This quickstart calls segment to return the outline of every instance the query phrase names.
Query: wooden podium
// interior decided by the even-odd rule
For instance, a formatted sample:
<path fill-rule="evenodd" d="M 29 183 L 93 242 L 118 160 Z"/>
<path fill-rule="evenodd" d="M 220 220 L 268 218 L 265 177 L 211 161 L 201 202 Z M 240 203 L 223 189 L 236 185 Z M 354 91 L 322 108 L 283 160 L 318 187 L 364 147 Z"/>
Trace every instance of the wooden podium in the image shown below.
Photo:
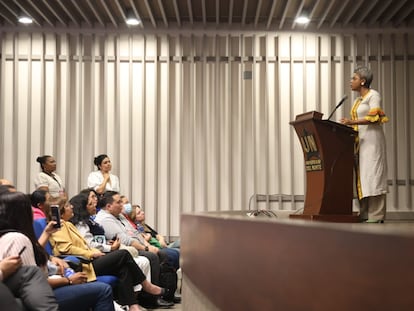
<path fill-rule="evenodd" d="M 341 222 L 359 222 L 359 217 L 352 212 L 353 186 L 354 144 L 356 133 L 352 128 L 329 120 L 322 120 L 322 113 L 313 111 L 297 115 L 295 121 L 290 122 L 294 127 L 300 141 L 303 150 L 306 172 L 306 193 L 303 214 L 293 214 L 289 216 L 292 218 L 297 218 L 322 221 Z"/>

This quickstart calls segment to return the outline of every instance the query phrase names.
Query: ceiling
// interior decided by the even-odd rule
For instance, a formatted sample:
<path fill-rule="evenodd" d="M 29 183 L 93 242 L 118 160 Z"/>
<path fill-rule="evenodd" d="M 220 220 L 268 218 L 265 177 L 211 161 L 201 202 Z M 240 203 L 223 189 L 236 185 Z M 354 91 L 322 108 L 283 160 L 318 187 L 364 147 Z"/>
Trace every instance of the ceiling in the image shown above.
<path fill-rule="evenodd" d="M 393 28 L 414 28 L 414 0 L 408 0 L 0 0 L 0 27 L 7 28 L 20 26 L 17 21 L 17 16 L 23 12 L 31 16 L 35 20 L 30 29 L 43 28 L 111 29 L 121 30 L 130 27 L 125 25 L 125 21 L 127 14 L 132 12 L 143 21 L 138 27 L 141 30 L 192 29 L 259 30 L 298 30 L 303 29 L 312 30 L 374 28 L 378 29 Z M 296 24 L 293 19 L 303 11 L 307 12 L 311 19 L 311 23 L 306 26 Z"/>

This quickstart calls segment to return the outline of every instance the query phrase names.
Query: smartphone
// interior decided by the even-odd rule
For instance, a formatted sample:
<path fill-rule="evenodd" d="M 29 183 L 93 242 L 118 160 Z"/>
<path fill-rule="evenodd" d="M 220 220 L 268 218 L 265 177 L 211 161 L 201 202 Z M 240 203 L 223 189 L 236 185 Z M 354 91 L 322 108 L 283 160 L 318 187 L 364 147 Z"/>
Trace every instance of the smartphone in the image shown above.
<path fill-rule="evenodd" d="M 60 216 L 60 212 L 59 207 L 58 205 L 51 205 L 51 220 L 56 222 L 56 225 L 55 223 L 54 228 L 61 228 Z"/>
<path fill-rule="evenodd" d="M 23 246 L 21 250 L 19 251 L 18 256 L 21 256 L 22 254 L 26 248 L 26 246 Z"/>

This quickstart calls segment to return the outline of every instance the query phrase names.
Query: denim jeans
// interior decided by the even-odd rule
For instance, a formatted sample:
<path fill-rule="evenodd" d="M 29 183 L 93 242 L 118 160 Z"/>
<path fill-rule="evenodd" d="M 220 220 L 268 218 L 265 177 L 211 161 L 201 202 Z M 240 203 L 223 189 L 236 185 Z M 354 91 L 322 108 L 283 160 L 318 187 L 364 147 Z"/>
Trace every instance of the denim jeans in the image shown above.
<path fill-rule="evenodd" d="M 161 248 L 160 251 L 165 253 L 167 257 L 168 263 L 177 270 L 179 269 L 180 265 L 179 261 L 180 255 L 180 250 L 176 248 L 170 248 L 166 247 L 168 248 Z"/>
<path fill-rule="evenodd" d="M 54 289 L 54 293 L 59 306 L 59 311 L 86 311 L 91 309 L 98 311 L 114 311 L 114 306 L 111 286 L 107 284 L 99 282 L 89 282 L 89 283 L 65 286 Z"/>

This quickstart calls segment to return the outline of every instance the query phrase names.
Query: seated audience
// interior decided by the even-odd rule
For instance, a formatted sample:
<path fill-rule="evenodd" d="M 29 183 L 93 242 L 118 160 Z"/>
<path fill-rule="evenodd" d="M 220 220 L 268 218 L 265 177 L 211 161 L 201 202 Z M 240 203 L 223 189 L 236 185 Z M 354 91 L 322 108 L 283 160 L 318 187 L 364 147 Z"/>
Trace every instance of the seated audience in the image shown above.
<path fill-rule="evenodd" d="M 30 197 L 31 203 L 33 210 L 33 216 L 34 220 L 40 219 L 47 218 L 46 214 L 49 214 L 49 206 L 46 202 L 50 199 L 50 195 L 48 191 L 40 189 L 39 190 L 35 190 L 31 195 Z"/>
<path fill-rule="evenodd" d="M 123 203 L 123 215 L 128 221 L 143 237 L 148 243 L 160 249 L 163 249 L 167 256 L 170 264 L 172 266 L 177 270 L 179 269 L 179 263 L 180 253 L 178 249 L 169 249 L 164 237 L 157 232 L 145 223 L 145 214 L 139 205 L 131 205 L 127 197 L 125 196 L 120 196 Z"/>
<path fill-rule="evenodd" d="M 96 215 L 97 196 L 94 190 L 88 189 L 83 190 L 77 195 L 71 198 L 70 201 L 73 207 L 74 216 L 70 220 L 76 227 L 91 248 L 94 248 L 106 253 L 120 249 L 127 249 L 131 254 L 138 265 L 146 276 L 147 280 L 151 282 L 150 265 L 149 260 L 143 256 L 138 256 L 138 252 L 135 248 L 121 244 L 119 240 L 116 236 L 109 240 L 106 239 L 103 227 L 93 220 Z"/>
<path fill-rule="evenodd" d="M 58 310 L 58 306 L 52 290 L 47 281 L 42 271 L 37 266 L 22 266 L 22 260 L 17 248 L 9 245 L 3 245 L 4 239 L 1 238 L 1 235 L 5 234 L 8 230 L 3 230 L 0 234 L 0 246 L 1 251 L 0 260 L 0 282 L 7 287 L 7 290 L 13 299 L 9 301 L 10 305 L 4 306 L 3 310 L 23 310 L 23 308 L 37 310 Z M 23 307 L 16 303 L 15 297 L 20 298 Z M 5 254 L 10 254 L 16 251 L 16 255 L 6 257 Z M 8 227 L 3 221 L 0 227 L 3 228 Z M 8 247 L 13 247 L 13 250 L 10 249 L 5 252 L 3 251 Z M 2 296 L 1 301 L 3 301 L 7 298 Z M 4 294 L 3 290 L 0 291 Z"/>
<path fill-rule="evenodd" d="M 86 273 L 88 281 L 92 281 L 96 280 L 96 275 L 114 275 L 118 277 L 119 281 L 115 288 L 115 295 L 121 305 L 128 305 L 130 311 L 140 310 L 133 290 L 136 285 L 141 284 L 143 289 L 150 294 L 160 296 L 166 294 L 165 290 L 153 284 L 147 280 L 141 270 L 136 264 L 129 252 L 125 250 L 116 250 L 108 253 L 104 253 L 97 249 L 91 248 L 77 229 L 69 220 L 74 216 L 72 205 L 65 201 L 60 200 L 61 225 L 61 229 L 51 235 L 50 240 L 55 255 L 73 255 L 84 256 L 92 262 L 83 264 L 83 271 Z M 160 298 L 159 301 L 161 306 L 171 306 L 172 304 L 166 302 Z"/>
<path fill-rule="evenodd" d="M 34 307 L 30 310 L 53 310 L 68 311 L 79 310 L 113 311 L 114 307 L 111 287 L 106 284 L 98 282 L 86 283 L 87 279 L 87 275 L 82 272 L 68 274 L 68 265 L 64 261 L 57 258 L 51 258 L 52 262 L 48 260 L 49 256 L 39 244 L 35 236 L 32 224 L 33 220 L 30 200 L 28 196 L 20 192 L 5 192 L 0 195 L 0 217 L 3 221 L 0 224 L 0 229 L 4 233 L 0 239 L 0 258 L 4 258 L 19 255 L 23 266 L 38 266 L 44 270 L 46 274 L 51 276 L 46 280 L 52 288 L 55 299 L 53 297 L 42 284 L 42 276 L 46 282 L 45 273 L 40 276 L 33 276 L 36 286 L 35 290 L 39 290 L 39 297 L 32 303 L 39 303 L 40 307 Z M 53 307 L 57 302 L 59 308 Z"/>
<path fill-rule="evenodd" d="M 159 234 L 155 230 L 145 223 L 145 213 L 140 206 L 136 206 L 135 209 L 136 212 L 135 221 L 138 231 L 143 233 L 144 238 L 152 245 L 164 250 L 167 254 L 170 260 L 172 265 L 175 269 L 179 269 L 179 265 L 180 251 L 175 248 L 169 248 L 163 236 Z"/>
<path fill-rule="evenodd" d="M 121 198 L 123 206 L 122 214 L 128 221 L 134 229 L 137 229 L 137 224 L 135 223 L 136 215 L 136 207 L 139 205 L 131 205 L 131 204 L 126 196 L 122 195 Z"/>
<path fill-rule="evenodd" d="M 100 202 L 101 208 L 95 219 L 105 230 L 105 234 L 108 239 L 116 235 L 124 245 L 135 247 L 138 250 L 140 255 L 147 257 L 150 260 L 152 280 L 155 284 L 159 284 L 169 289 L 172 294 L 166 297 L 169 301 L 173 301 L 176 288 L 176 282 L 171 281 L 173 276 L 176 278 L 175 272 L 168 262 L 168 257 L 165 251 L 149 244 L 137 230 L 133 228 L 126 218 L 122 214 L 123 205 L 119 193 L 111 191 L 112 192 L 107 191 L 102 197 Z"/>
<path fill-rule="evenodd" d="M 59 175 L 55 173 L 56 167 L 56 160 L 52 156 L 48 155 L 39 156 L 36 160 L 39 164 L 40 162 L 41 172 L 35 177 L 34 183 L 35 189 L 41 189 L 49 192 L 52 197 L 66 196 L 65 191 L 64 183 Z"/>
<path fill-rule="evenodd" d="M 37 234 L 39 244 L 46 250 L 48 254 L 52 254 L 52 251 L 50 243 L 48 243 L 49 238 L 52 233 L 57 231 L 57 228 L 54 228 L 55 221 L 53 224 L 52 222 L 48 223 L 47 219 L 50 213 L 50 207 L 48 203 L 50 198 L 50 194 L 45 190 L 36 190 L 31 194 L 30 198 L 32 206 L 33 216 L 33 224 L 35 231 L 36 236 Z"/>
<path fill-rule="evenodd" d="M 90 173 L 88 177 L 88 187 L 93 189 L 100 195 L 107 191 L 115 191 L 119 192 L 120 187 L 119 180 L 117 176 L 110 173 L 112 166 L 111 162 L 109 158 L 106 154 L 101 154 L 94 158 L 94 164 L 97 166 L 98 170 Z"/>

